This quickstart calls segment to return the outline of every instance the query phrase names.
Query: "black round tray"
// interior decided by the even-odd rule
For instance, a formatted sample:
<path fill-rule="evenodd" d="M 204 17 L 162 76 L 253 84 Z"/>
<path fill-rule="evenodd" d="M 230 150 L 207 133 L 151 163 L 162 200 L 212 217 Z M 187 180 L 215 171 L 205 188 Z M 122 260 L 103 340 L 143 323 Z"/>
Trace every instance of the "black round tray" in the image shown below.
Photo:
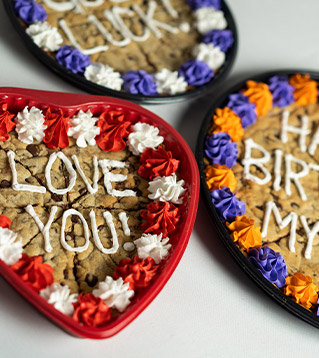
<path fill-rule="evenodd" d="M 246 80 L 251 80 L 259 82 L 266 82 L 271 77 L 275 75 L 290 76 L 296 73 L 305 74 L 309 74 L 312 79 L 319 82 L 319 72 L 303 70 L 280 70 L 264 73 L 246 78 L 219 96 L 213 103 L 203 121 L 198 137 L 196 149 L 196 157 L 200 173 L 201 190 L 201 194 L 213 224 L 217 232 L 218 236 L 227 249 L 244 272 L 265 292 L 286 310 L 315 327 L 319 329 L 319 318 L 313 313 L 304 308 L 287 296 L 279 289 L 268 281 L 248 260 L 242 253 L 238 247 L 233 241 L 222 222 L 220 220 L 214 206 L 211 201 L 205 178 L 203 158 L 204 160 L 204 151 L 205 139 L 212 122 L 212 117 L 216 108 L 223 107 L 227 104 L 229 94 L 238 92 L 245 87 Z"/>
<path fill-rule="evenodd" d="M 228 24 L 228 28 L 232 31 L 234 38 L 234 42 L 232 46 L 226 54 L 226 60 L 224 64 L 218 71 L 210 82 L 204 85 L 181 94 L 160 96 L 150 96 L 136 95 L 125 92 L 117 91 L 101 86 L 85 79 L 85 77 L 71 72 L 61 65 L 44 51 L 37 46 L 25 31 L 14 10 L 13 0 L 3 0 L 4 6 L 12 25 L 21 37 L 25 45 L 37 59 L 54 72 L 77 87 L 90 93 L 99 95 L 112 96 L 139 103 L 152 104 L 174 103 L 202 96 L 213 90 L 215 86 L 223 80 L 228 74 L 234 62 L 236 56 L 238 44 L 238 37 L 237 30 L 234 19 L 226 3 L 223 1 L 222 9 Z"/>

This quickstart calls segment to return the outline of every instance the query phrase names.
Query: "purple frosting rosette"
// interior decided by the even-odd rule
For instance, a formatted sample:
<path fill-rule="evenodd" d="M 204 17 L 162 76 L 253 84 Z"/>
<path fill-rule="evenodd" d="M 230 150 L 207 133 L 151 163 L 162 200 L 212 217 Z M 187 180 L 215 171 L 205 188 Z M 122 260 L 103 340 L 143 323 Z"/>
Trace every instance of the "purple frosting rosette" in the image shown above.
<path fill-rule="evenodd" d="M 264 246 L 259 249 L 254 248 L 249 251 L 249 256 L 248 260 L 257 270 L 261 272 L 266 279 L 280 288 L 286 285 L 286 278 L 288 275 L 287 270 L 287 266 L 284 259 L 280 253 L 276 252 L 267 246 Z"/>
<path fill-rule="evenodd" d="M 124 80 L 123 87 L 127 92 L 134 94 L 141 94 L 147 96 L 157 95 L 157 89 L 152 75 L 148 74 L 147 72 L 143 70 L 135 71 L 131 70 L 126 73 L 122 76 L 123 80 Z"/>
<path fill-rule="evenodd" d="M 189 86 L 199 86 L 203 85 L 207 83 L 214 77 L 214 73 L 213 72 L 210 68 L 205 62 L 195 59 L 193 60 L 189 60 L 184 64 L 181 66 L 178 73 L 180 77 L 184 77 Z"/>
<path fill-rule="evenodd" d="M 45 10 L 41 4 L 37 4 L 35 1 L 25 0 L 19 0 L 15 1 L 14 6 L 15 11 L 22 20 L 29 25 L 34 23 L 36 21 L 42 22 L 46 20 L 47 18 L 47 14 Z"/>
<path fill-rule="evenodd" d="M 194 10 L 195 10 L 199 9 L 203 7 L 212 7 L 216 9 L 216 10 L 220 10 L 221 8 L 221 0 L 187 0 L 188 5 Z"/>
<path fill-rule="evenodd" d="M 250 125 L 254 124 L 256 122 L 257 116 L 255 109 L 255 104 L 249 102 L 249 99 L 244 94 L 240 93 L 234 93 L 236 94 L 231 94 L 229 97 L 229 102 L 228 102 L 226 107 L 227 107 L 233 110 L 241 119 L 241 123 L 243 128 L 245 129 Z"/>
<path fill-rule="evenodd" d="M 62 46 L 58 51 L 56 55 L 56 58 L 59 64 L 65 67 L 69 70 L 76 74 L 78 73 L 82 73 L 85 71 L 86 67 L 90 65 L 91 63 L 90 57 L 86 55 L 81 53 L 78 49 L 76 49 L 71 46 Z"/>
<path fill-rule="evenodd" d="M 233 45 L 234 41 L 233 35 L 231 30 L 211 30 L 203 36 L 202 41 L 204 43 L 209 44 L 209 43 L 214 45 L 215 47 L 219 47 L 221 51 L 226 52 Z"/>
<path fill-rule="evenodd" d="M 273 106 L 284 107 L 285 107 L 294 102 L 294 98 L 293 94 L 294 90 L 294 87 L 289 84 L 288 77 L 284 76 L 274 76 L 269 79 L 269 90 L 271 91 L 273 99 Z"/>
<path fill-rule="evenodd" d="M 206 138 L 205 147 L 205 152 L 206 156 L 210 159 L 212 165 L 213 164 L 225 165 L 229 168 L 232 168 L 236 163 L 238 153 L 237 144 L 232 142 L 231 143 L 231 138 L 228 134 L 223 132 L 213 134 L 212 136 Z"/>
<path fill-rule="evenodd" d="M 217 211 L 219 216 L 222 221 L 230 221 L 230 222 L 235 220 L 236 216 L 241 216 L 245 213 L 246 209 L 245 202 L 241 201 L 236 198 L 236 194 L 232 193 L 228 187 L 223 187 L 222 189 L 218 189 L 211 191 L 210 195 L 213 203 Z"/>

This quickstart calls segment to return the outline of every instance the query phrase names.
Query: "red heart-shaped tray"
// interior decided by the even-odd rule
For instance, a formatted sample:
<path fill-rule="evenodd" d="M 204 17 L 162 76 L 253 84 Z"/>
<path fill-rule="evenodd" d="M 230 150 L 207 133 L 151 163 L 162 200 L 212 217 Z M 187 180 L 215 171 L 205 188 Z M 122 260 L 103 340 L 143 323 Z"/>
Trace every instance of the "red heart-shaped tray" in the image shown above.
<path fill-rule="evenodd" d="M 50 106 L 52 110 L 61 109 L 65 113 L 71 115 L 80 110 L 87 111 L 89 108 L 94 115 L 106 109 L 112 108 L 128 110 L 142 116 L 144 121 L 158 127 L 160 133 L 164 138 L 165 147 L 173 153 L 174 157 L 181 160 L 179 171 L 180 177 L 184 180 L 187 193 L 180 205 L 181 218 L 177 229 L 170 237 L 171 248 L 169 256 L 159 264 L 158 273 L 147 288 L 141 290 L 134 297 L 126 310 L 101 328 L 93 328 L 82 325 L 71 318 L 58 311 L 31 288 L 0 259 L 0 273 L 19 293 L 50 320 L 72 335 L 82 337 L 98 339 L 111 337 L 120 331 L 136 318 L 154 299 L 169 279 L 177 266 L 186 248 L 194 223 L 197 211 L 199 190 L 199 176 L 196 161 L 188 145 L 178 132 L 162 119 L 151 112 L 137 105 L 121 100 L 109 97 L 94 96 L 42 91 L 16 88 L 10 88 L 2 87 L 0 91 L 0 103 L 6 102 L 10 111 L 14 112 L 21 111 L 26 106 L 35 106 L 40 109 Z"/>

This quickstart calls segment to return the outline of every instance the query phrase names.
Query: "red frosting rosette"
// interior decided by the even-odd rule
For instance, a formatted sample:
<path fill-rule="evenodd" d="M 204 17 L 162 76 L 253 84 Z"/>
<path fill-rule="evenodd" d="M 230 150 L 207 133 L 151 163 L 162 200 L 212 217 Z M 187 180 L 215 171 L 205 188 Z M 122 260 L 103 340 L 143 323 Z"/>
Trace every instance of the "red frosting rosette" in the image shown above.
<path fill-rule="evenodd" d="M 129 284 L 129 289 L 134 290 L 144 288 L 148 286 L 151 280 L 154 276 L 158 268 L 153 258 L 149 257 L 145 259 L 141 259 L 137 256 L 135 256 L 131 259 L 122 259 L 113 274 L 113 279 L 123 278 L 124 282 Z"/>
<path fill-rule="evenodd" d="M 12 120 L 15 116 L 15 114 L 13 114 L 7 111 L 7 105 L 6 103 L 2 103 L 1 105 L 0 103 L 0 141 L 5 141 L 9 139 L 9 132 L 13 130 L 14 129 L 16 125 Z"/>
<path fill-rule="evenodd" d="M 179 164 L 179 160 L 173 158 L 171 151 L 167 151 L 161 146 L 156 150 L 150 148 L 146 149 L 143 153 L 140 158 L 141 165 L 138 172 L 143 178 L 152 180 L 154 177 L 161 176 L 169 176 L 176 172 L 178 168 Z"/>
<path fill-rule="evenodd" d="M 9 229 L 12 222 L 9 217 L 2 215 L 0 215 L 0 227 Z"/>
<path fill-rule="evenodd" d="M 29 257 L 29 256 L 23 253 L 21 258 L 18 262 L 11 266 L 12 270 L 21 277 L 21 279 L 38 292 L 43 289 L 50 285 L 54 283 L 53 273 L 53 269 L 50 265 L 43 263 L 42 257 L 40 256 Z"/>
<path fill-rule="evenodd" d="M 92 294 L 88 294 L 84 295 L 80 294 L 77 302 L 73 304 L 74 308 L 73 319 L 78 322 L 90 327 L 100 327 L 106 324 L 110 320 L 112 316 L 112 312 L 109 306 L 105 304 L 101 298 L 97 297 Z"/>
<path fill-rule="evenodd" d="M 99 117 L 97 125 L 100 129 L 100 133 L 95 139 L 97 144 L 102 150 L 107 151 L 118 151 L 122 150 L 126 147 L 126 143 L 123 139 L 128 137 L 129 133 L 127 129 L 128 129 L 132 123 L 125 118 L 125 114 L 121 111 L 114 111 L 103 112 Z"/>
<path fill-rule="evenodd" d="M 68 130 L 71 124 L 69 124 L 70 116 L 64 115 L 61 109 L 56 113 L 52 113 L 50 108 L 48 108 L 45 115 L 45 121 L 44 123 L 47 127 L 45 131 L 44 130 L 45 135 L 43 141 L 47 146 L 47 147 L 51 149 L 60 148 L 67 148 L 69 145 Z"/>
<path fill-rule="evenodd" d="M 146 222 L 141 225 L 141 229 L 142 229 L 144 233 L 150 233 L 158 235 L 162 233 L 164 238 L 174 232 L 177 224 L 180 218 L 179 209 L 172 204 L 168 202 L 157 201 L 159 202 L 152 202 L 147 205 L 147 210 L 141 211 L 141 216 Z"/>

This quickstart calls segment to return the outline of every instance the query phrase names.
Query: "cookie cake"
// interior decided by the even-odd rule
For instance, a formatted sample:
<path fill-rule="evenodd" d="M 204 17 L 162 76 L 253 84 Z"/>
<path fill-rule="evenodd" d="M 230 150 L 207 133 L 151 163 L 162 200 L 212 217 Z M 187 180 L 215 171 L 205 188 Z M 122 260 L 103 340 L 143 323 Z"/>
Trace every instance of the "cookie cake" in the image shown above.
<path fill-rule="evenodd" d="M 227 96 L 223 106 L 215 110 L 205 141 L 204 160 L 206 185 L 217 216 L 224 225 L 230 237 L 250 263 L 245 270 L 256 270 L 268 281 L 301 306 L 316 314 L 318 309 L 319 274 L 318 269 L 319 245 L 318 197 L 319 187 L 319 158 L 318 154 L 319 134 L 319 126 L 318 83 L 307 74 L 280 75 L 270 76 L 265 82 L 247 81 L 242 89 Z M 278 296 L 283 304 L 288 301 Z"/>

